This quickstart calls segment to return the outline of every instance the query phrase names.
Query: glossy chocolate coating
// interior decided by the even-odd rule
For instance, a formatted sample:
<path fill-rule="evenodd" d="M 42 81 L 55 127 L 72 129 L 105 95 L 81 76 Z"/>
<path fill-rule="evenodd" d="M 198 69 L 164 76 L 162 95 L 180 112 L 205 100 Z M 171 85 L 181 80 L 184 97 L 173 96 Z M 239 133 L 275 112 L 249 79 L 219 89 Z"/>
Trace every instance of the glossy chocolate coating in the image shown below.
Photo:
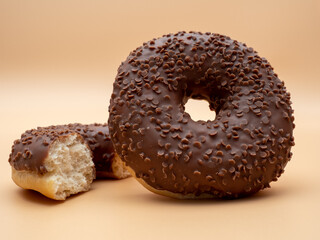
<path fill-rule="evenodd" d="M 39 127 L 36 129 L 29 130 L 22 134 L 20 139 L 15 141 L 9 159 L 10 164 L 17 170 L 23 170 L 34 171 L 42 174 L 47 171 L 43 164 L 44 159 L 47 157 L 50 145 L 54 141 L 60 136 L 67 135 L 75 132 L 81 135 L 92 151 L 93 159 L 96 169 L 97 177 L 103 177 L 112 173 L 112 160 L 114 156 L 114 151 L 112 143 L 109 136 L 109 132 L 107 124 L 93 124 L 87 125 L 76 123 L 75 124 L 61 125 L 45 127 Z"/>
<path fill-rule="evenodd" d="M 253 49 L 226 36 L 210 33 L 180 32 L 176 34 L 169 34 L 150 41 L 133 51 L 119 67 L 109 107 L 109 125 L 110 135 L 117 153 L 126 164 L 135 171 L 136 177 L 141 178 L 154 189 L 163 190 L 184 195 L 191 194 L 197 196 L 204 194 L 220 197 L 238 197 L 254 193 L 268 186 L 271 181 L 276 181 L 293 154 L 289 151 L 294 144 L 293 132 L 294 128 L 290 96 L 284 85 L 279 79 L 266 59 L 259 57 Z M 185 110 L 184 105 L 189 98 L 204 99 L 209 102 L 211 110 L 216 111 L 216 119 L 207 121 L 193 121 Z"/>

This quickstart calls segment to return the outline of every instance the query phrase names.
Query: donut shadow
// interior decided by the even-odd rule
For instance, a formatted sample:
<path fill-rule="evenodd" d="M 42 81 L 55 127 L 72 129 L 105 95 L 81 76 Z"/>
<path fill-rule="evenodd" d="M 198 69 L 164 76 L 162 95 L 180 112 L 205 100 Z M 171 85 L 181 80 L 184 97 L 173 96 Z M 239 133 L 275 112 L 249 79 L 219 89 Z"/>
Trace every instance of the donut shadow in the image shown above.
<path fill-rule="evenodd" d="M 65 200 L 57 200 L 51 199 L 47 197 L 36 191 L 27 189 L 19 189 L 18 191 L 18 195 L 26 201 L 33 203 L 45 205 L 50 206 L 54 206 L 62 204 L 66 201 L 70 201 L 83 194 L 83 192 L 73 195 L 72 195 Z"/>
<path fill-rule="evenodd" d="M 151 201 L 157 203 L 167 204 L 192 205 L 200 205 L 225 204 L 229 204 L 249 202 L 259 201 L 264 200 L 270 198 L 281 197 L 282 195 L 286 195 L 289 189 L 265 189 L 267 190 L 260 191 L 254 194 L 247 196 L 239 198 L 231 199 L 227 199 L 223 198 L 223 199 L 218 198 L 200 199 L 178 199 L 151 193 L 147 194 L 147 193 L 143 195 L 147 201 Z M 141 199 L 142 196 L 138 197 Z"/>
<path fill-rule="evenodd" d="M 67 201 L 69 202 L 85 194 L 90 191 L 91 192 L 96 191 L 100 189 L 102 184 L 106 184 L 106 182 L 116 182 L 120 180 L 110 178 L 107 179 L 98 179 L 94 180 L 89 191 L 82 192 L 75 194 L 72 195 L 68 197 L 64 200 L 56 200 L 49 198 L 34 190 L 20 188 L 16 190 L 18 196 L 24 200 L 29 202 L 34 203 L 50 206 L 53 206 L 65 203 Z"/>
<path fill-rule="evenodd" d="M 93 186 L 96 185 L 103 184 L 107 182 L 117 182 L 122 181 L 127 179 L 122 179 L 106 178 L 98 178 L 94 180 L 91 185 L 91 189 L 93 189 Z"/>

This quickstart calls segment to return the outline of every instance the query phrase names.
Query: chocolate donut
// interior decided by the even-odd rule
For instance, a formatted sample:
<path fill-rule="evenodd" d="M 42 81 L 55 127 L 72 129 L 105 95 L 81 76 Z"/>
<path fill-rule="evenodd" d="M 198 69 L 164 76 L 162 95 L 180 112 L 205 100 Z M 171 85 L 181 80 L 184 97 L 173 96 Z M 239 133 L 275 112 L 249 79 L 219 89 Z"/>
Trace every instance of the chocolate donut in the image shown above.
<path fill-rule="evenodd" d="M 95 173 L 94 164 L 92 160 L 92 153 L 89 147 L 85 142 L 82 136 L 76 132 L 67 130 L 63 128 L 48 129 L 44 128 L 40 128 L 27 131 L 21 135 L 21 139 L 15 141 L 9 158 L 9 162 L 12 167 L 12 178 L 15 183 L 22 188 L 35 190 L 48 197 L 57 200 L 64 200 L 70 195 L 89 190 L 92 182 L 95 177 Z"/>
<path fill-rule="evenodd" d="M 101 178 L 110 177 L 119 179 L 128 177 L 129 173 L 124 166 L 122 161 L 114 155 L 114 150 L 108 134 L 108 128 L 106 124 L 96 124 L 84 125 L 78 124 L 61 125 L 45 127 L 40 127 L 27 131 L 21 135 L 21 139 L 15 141 L 9 158 L 9 162 L 12 167 L 12 178 L 15 183 L 22 188 L 35 190 L 50 198 L 58 200 L 65 200 L 69 195 L 89 190 L 91 184 L 96 175 Z"/>
<path fill-rule="evenodd" d="M 294 144 L 293 132 L 294 124 L 293 111 L 291 107 L 290 95 L 266 59 L 258 56 L 257 52 L 244 44 L 219 34 L 192 32 L 179 32 L 175 34 L 169 34 L 157 39 L 153 39 L 134 50 L 120 66 L 114 84 L 109 109 L 109 127 L 111 139 L 117 153 L 140 183 L 155 193 L 178 198 L 236 198 L 255 193 L 269 186 L 270 181 L 276 181 L 284 171 L 285 166 L 292 156 L 291 148 Z M 184 106 L 189 98 L 208 100 L 211 110 L 216 111 L 216 119 L 207 121 L 193 121 Z"/>

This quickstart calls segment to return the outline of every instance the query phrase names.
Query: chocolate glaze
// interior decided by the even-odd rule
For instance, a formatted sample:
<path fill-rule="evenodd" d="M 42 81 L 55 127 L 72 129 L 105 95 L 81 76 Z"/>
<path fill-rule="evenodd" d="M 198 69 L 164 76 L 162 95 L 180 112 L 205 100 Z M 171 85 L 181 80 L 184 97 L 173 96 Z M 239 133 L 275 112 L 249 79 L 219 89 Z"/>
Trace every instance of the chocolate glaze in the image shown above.
<path fill-rule="evenodd" d="M 137 178 L 141 178 L 149 185 L 158 190 L 166 190 L 173 193 L 199 195 L 204 193 L 219 197 L 238 197 L 254 193 L 269 186 L 270 181 L 275 181 L 284 172 L 284 168 L 292 155 L 290 149 L 294 144 L 293 131 L 294 127 L 290 97 L 284 85 L 279 79 L 266 59 L 259 57 L 255 51 L 244 44 L 218 34 L 191 32 L 179 32 L 175 34 L 169 34 L 157 39 L 153 39 L 134 50 L 119 67 L 109 107 L 109 130 L 116 152 L 126 164 L 134 170 Z M 189 98 L 204 99 L 209 102 L 211 110 L 216 111 L 216 119 L 207 121 L 193 121 L 185 110 L 184 105 Z"/>
<path fill-rule="evenodd" d="M 67 135 L 75 132 L 81 135 L 90 148 L 93 154 L 93 159 L 96 169 L 97 177 L 102 177 L 109 176 L 112 172 L 112 160 L 114 156 L 114 151 L 112 143 L 109 136 L 109 132 L 107 124 L 94 124 L 86 125 L 75 123 L 76 124 L 61 125 L 45 127 L 39 127 L 36 129 L 29 130 L 22 134 L 20 139 L 15 141 L 9 159 L 10 164 L 17 170 L 23 170 L 34 171 L 43 174 L 47 171 L 42 163 L 48 154 L 50 144 L 60 136 Z"/>

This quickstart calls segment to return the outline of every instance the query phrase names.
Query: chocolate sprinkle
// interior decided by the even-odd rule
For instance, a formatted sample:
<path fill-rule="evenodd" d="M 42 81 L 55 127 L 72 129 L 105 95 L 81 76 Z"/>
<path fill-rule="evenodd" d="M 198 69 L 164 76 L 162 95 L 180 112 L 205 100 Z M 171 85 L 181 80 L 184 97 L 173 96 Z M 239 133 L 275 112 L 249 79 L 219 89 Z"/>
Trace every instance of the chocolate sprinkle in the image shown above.
<path fill-rule="evenodd" d="M 284 172 L 284 168 L 293 154 L 289 151 L 294 144 L 293 132 L 294 124 L 293 111 L 291 107 L 290 95 L 267 60 L 258 56 L 257 52 L 241 43 L 219 34 L 192 32 L 177 32 L 145 43 L 132 52 L 119 68 L 109 106 L 109 131 L 117 153 L 126 164 L 135 171 L 138 178 L 143 176 L 143 180 L 153 188 L 183 195 L 191 194 L 197 196 L 204 193 L 212 196 L 234 198 L 254 193 L 269 186 L 270 181 L 275 181 Z M 185 111 L 184 105 L 189 98 L 208 100 L 211 109 L 216 112 L 216 119 L 207 121 L 193 121 Z M 144 129 L 142 133 L 135 129 Z M 166 169 L 162 166 L 172 166 Z"/>

